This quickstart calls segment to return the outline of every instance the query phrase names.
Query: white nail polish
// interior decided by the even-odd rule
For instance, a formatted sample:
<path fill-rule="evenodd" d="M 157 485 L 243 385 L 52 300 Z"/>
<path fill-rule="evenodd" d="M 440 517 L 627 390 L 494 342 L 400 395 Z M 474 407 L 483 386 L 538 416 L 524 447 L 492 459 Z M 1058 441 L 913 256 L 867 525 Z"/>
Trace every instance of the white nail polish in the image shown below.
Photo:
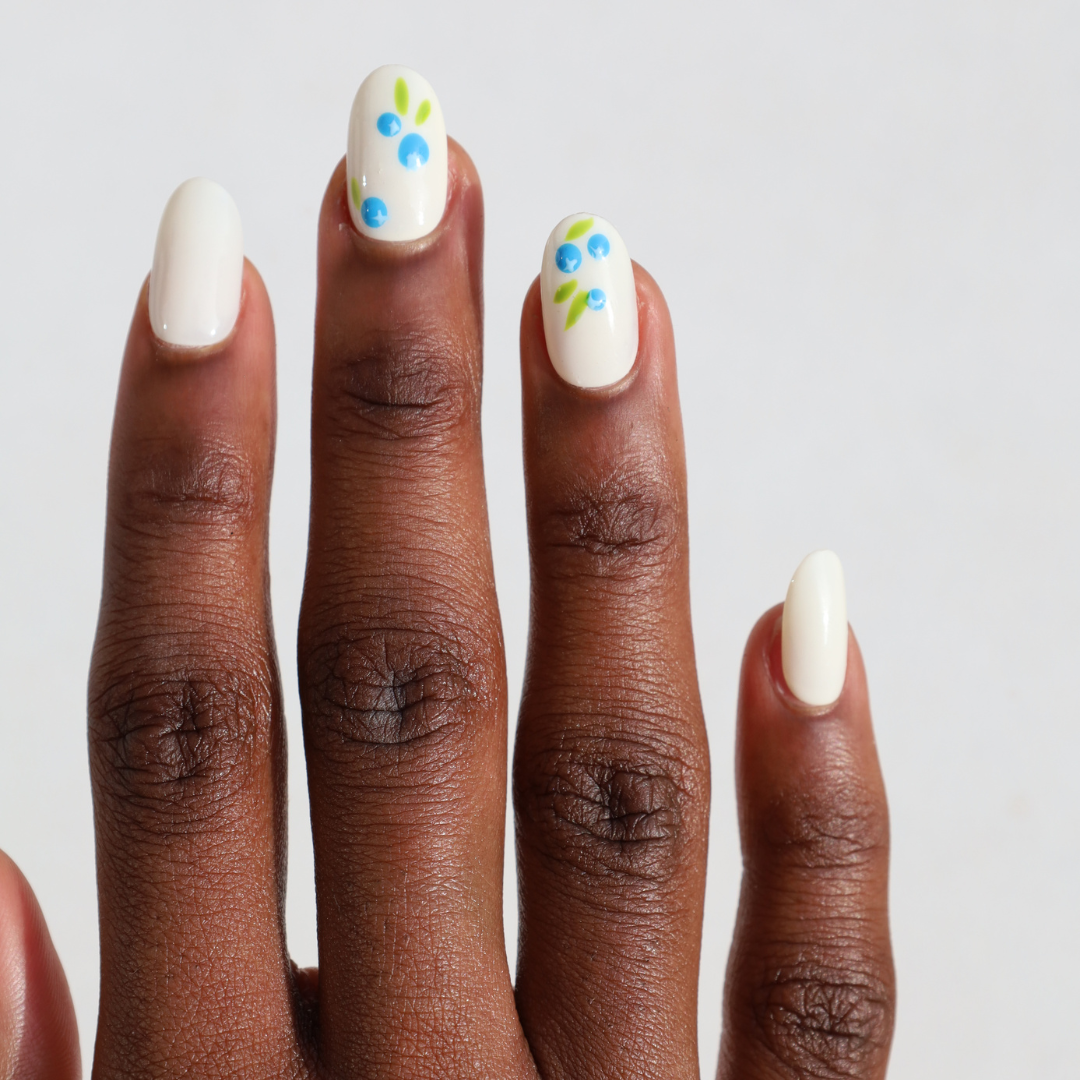
<path fill-rule="evenodd" d="M 404 241 L 417 239 L 430 233 L 440 222 L 446 204 L 448 168 L 446 129 L 440 104 L 429 82 L 413 70 L 398 65 L 386 65 L 375 70 L 362 83 L 352 104 L 347 147 L 347 176 L 349 209 L 357 231 L 379 240 Z"/>
<path fill-rule="evenodd" d="M 562 378 L 573 385 L 589 388 L 608 386 L 622 379 L 632 369 L 638 349 L 638 318 L 636 290 L 632 265 L 625 245 L 615 228 L 602 218 L 586 214 L 574 214 L 561 221 L 547 240 L 541 271 L 542 308 L 545 337 L 552 364 Z"/>
<path fill-rule="evenodd" d="M 226 338 L 235 324 L 240 308 L 244 255 L 240 214 L 231 196 L 219 184 L 204 178 L 193 178 L 180 185 L 169 199 L 159 225 L 149 287 L 149 311 L 153 332 L 164 342 L 184 348 L 212 345 Z"/>
<path fill-rule="evenodd" d="M 784 677 L 793 695 L 806 704 L 820 706 L 831 704 L 839 698 L 845 682 L 848 645 L 848 629 L 845 586 L 842 566 L 835 552 L 821 549 L 807 556 L 795 571 L 788 589 L 782 617 L 782 664 Z"/>

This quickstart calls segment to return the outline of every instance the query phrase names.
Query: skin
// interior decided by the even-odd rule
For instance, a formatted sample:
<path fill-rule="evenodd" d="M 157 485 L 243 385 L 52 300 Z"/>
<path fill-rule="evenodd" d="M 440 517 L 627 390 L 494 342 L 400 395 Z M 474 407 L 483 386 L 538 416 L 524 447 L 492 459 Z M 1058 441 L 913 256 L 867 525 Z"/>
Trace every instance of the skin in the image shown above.
<path fill-rule="evenodd" d="M 275 419 L 273 319 L 261 279 L 249 263 L 239 321 L 228 340 L 208 350 L 175 350 L 153 338 L 142 289 L 123 361 L 111 455 L 103 598 L 90 682 L 90 749 L 97 837 L 102 976 L 94 1077 L 531 1078 L 590 1080 L 697 1077 L 696 1004 L 709 806 L 709 760 L 691 636 L 684 454 L 671 323 L 658 285 L 636 266 L 641 344 L 633 372 L 613 388 L 582 391 L 559 380 L 545 350 L 537 282 L 525 297 L 521 333 L 525 463 L 532 581 L 529 652 L 512 770 L 521 906 L 517 986 L 508 974 L 500 922 L 508 694 L 489 543 L 480 438 L 483 207 L 479 180 L 466 154 L 451 143 L 449 201 L 441 224 L 424 240 L 396 245 L 360 237 L 349 224 L 343 162 L 332 175 L 320 216 L 313 400 L 310 542 L 297 649 L 316 866 L 320 969 L 298 972 L 285 952 L 285 740 L 268 588 L 267 537 Z M 852 635 L 845 691 L 833 706 L 811 710 L 787 692 L 779 660 L 780 607 L 753 628 L 743 661 L 735 761 L 745 875 L 728 971 L 720 1078 L 883 1077 L 893 1028 L 894 986 L 887 917 L 888 820 L 861 659 Z M 70 997 L 32 894 L 10 862 L 0 862 L 0 1077 L 76 1077 L 79 1063 Z"/>

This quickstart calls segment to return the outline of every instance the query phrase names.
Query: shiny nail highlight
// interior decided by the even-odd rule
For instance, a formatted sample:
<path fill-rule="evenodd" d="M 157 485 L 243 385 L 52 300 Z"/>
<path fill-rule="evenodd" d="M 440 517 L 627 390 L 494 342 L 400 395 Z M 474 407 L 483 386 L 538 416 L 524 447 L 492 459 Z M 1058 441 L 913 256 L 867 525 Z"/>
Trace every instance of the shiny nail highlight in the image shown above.
<path fill-rule="evenodd" d="M 808 555 L 795 571 L 788 589 L 782 617 L 782 667 L 785 680 L 792 694 L 801 701 L 812 706 L 830 705 L 839 698 L 845 682 L 847 662 L 848 628 L 844 574 L 839 558 L 833 551 L 821 550 Z"/>

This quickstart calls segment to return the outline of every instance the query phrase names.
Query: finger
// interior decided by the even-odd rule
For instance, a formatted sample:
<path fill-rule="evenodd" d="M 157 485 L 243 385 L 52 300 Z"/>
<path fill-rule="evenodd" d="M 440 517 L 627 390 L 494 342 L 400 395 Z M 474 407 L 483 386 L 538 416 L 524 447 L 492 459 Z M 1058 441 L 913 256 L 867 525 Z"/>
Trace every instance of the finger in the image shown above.
<path fill-rule="evenodd" d="M 97 842 L 101 937 L 101 997 L 95 1076 L 269 1075 L 292 1050 L 292 1008 L 283 938 L 284 752 L 268 597 L 267 530 L 274 424 L 274 337 L 269 303 L 259 275 L 243 261 L 239 219 L 230 197 L 211 181 L 189 181 L 174 194 L 163 216 L 152 275 L 137 304 L 122 367 L 111 451 L 103 595 L 90 681 L 90 742 Z"/>
<path fill-rule="evenodd" d="M 548 246 L 542 274 L 525 301 L 521 335 L 526 482 L 532 577 L 529 655 L 513 766 L 521 909 L 517 994 L 522 1023 L 543 1076 L 697 1077 L 696 1002 L 709 802 L 708 752 L 698 693 L 689 610 L 685 471 L 671 323 L 660 289 L 640 267 L 632 268 L 621 241 L 607 223 L 578 215 L 561 223 Z M 634 363 L 632 374 L 606 389 L 578 389 L 621 378 Z M 565 235 L 579 250 L 556 256 Z M 576 282 L 572 296 L 558 276 Z M 553 276 L 548 263 L 563 258 Z"/>
<path fill-rule="evenodd" d="M 895 992 L 887 913 L 888 825 L 885 793 L 877 759 L 861 655 L 853 636 L 848 636 L 842 571 L 833 553 L 820 552 L 808 558 L 795 575 L 785 607 L 770 610 L 753 629 L 744 655 L 739 704 L 736 768 L 744 873 L 736 930 L 728 967 L 719 1076 L 724 1078 L 884 1077 L 891 1038 Z"/>
<path fill-rule="evenodd" d="M 0 1076 L 8 1080 L 77 1080 L 81 1071 L 76 1019 L 67 981 L 35 896 L 23 875 L 7 855 L 0 851 Z"/>
<path fill-rule="evenodd" d="M 359 233 L 351 222 L 346 182 L 357 176 L 355 148 L 330 180 L 320 223 L 312 436 L 312 495 L 308 567 L 301 615 L 299 659 L 315 855 L 319 935 L 320 1060 L 332 1074 L 374 1076 L 430 1073 L 436 1061 L 440 1075 L 512 1075 L 532 1069 L 514 1014 L 502 933 L 501 895 L 505 770 L 505 675 L 488 537 L 480 438 L 482 204 L 479 183 L 470 159 L 451 142 L 445 212 L 421 239 L 397 244 Z M 394 140 L 413 125 L 417 98 L 434 100 L 417 75 L 406 69 L 380 69 L 362 86 L 352 115 L 370 122 L 370 138 Z M 394 83 L 406 82 L 409 108 L 397 110 L 406 122 L 376 129 L 382 108 L 397 109 Z M 381 188 L 390 221 L 402 205 Z"/>

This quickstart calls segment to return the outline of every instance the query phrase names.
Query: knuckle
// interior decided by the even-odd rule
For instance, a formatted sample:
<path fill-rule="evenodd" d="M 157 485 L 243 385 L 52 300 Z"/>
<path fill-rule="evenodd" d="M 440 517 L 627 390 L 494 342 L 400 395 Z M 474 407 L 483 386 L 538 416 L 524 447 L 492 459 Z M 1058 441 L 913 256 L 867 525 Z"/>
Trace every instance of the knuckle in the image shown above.
<path fill-rule="evenodd" d="M 875 965 L 856 958 L 840 967 L 804 958 L 795 965 L 778 967 L 760 988 L 754 1007 L 755 1022 L 768 1050 L 791 1076 L 820 1078 L 860 1076 L 884 1058 L 890 1045 L 895 1005 L 891 981 L 876 973 Z"/>
<path fill-rule="evenodd" d="M 665 567 L 679 554 L 680 514 L 674 487 L 658 468 L 642 465 L 590 480 L 580 479 L 564 492 L 541 524 L 540 535 L 557 574 L 573 577 L 610 578 L 632 578 L 651 569 Z"/>
<path fill-rule="evenodd" d="M 441 438 L 473 411 L 478 396 L 471 367 L 460 343 L 453 336 L 427 325 L 396 329 L 392 335 L 378 334 L 335 364 L 339 383 L 333 396 L 337 424 L 346 432 L 392 441 Z"/>
<path fill-rule="evenodd" d="M 215 527 L 233 532 L 246 530 L 258 517 L 258 504 L 254 471 L 246 457 L 239 449 L 226 443 L 203 439 L 184 445 L 171 440 L 145 447 L 131 476 L 113 487 L 120 502 L 120 518 L 130 529 L 154 532 L 188 525 Z"/>
<path fill-rule="evenodd" d="M 526 818 L 542 856 L 592 878 L 600 877 L 663 884 L 677 869 L 680 851 L 688 841 L 688 824 L 698 782 L 690 748 L 629 735 L 610 736 L 563 736 L 557 745 L 519 758 L 516 764 L 518 815 Z"/>
<path fill-rule="evenodd" d="M 765 808 L 760 837 L 769 850 L 779 854 L 785 865 L 825 874 L 856 871 L 884 855 L 888 849 L 888 825 L 887 812 L 878 797 L 855 778 L 833 776 L 814 783 L 810 789 L 772 802 Z"/>
<path fill-rule="evenodd" d="M 472 660 L 476 653 L 462 636 L 447 629 L 440 632 L 394 628 L 359 628 L 346 623 L 323 632 L 317 644 L 307 649 L 302 669 L 306 716 L 310 744 L 320 753 L 340 763 L 360 762 L 363 767 L 397 769 L 404 765 L 437 762 L 444 768 L 452 767 L 453 752 L 447 753 L 446 739 L 468 739 L 470 716 L 482 705 L 489 692 L 481 672 L 483 665 Z"/>
<path fill-rule="evenodd" d="M 158 675 L 149 670 L 134 671 L 128 666 L 95 674 L 90 700 L 90 734 L 97 776 L 111 792 L 147 822 L 159 821 L 169 828 L 202 820 L 227 803 L 248 781 L 258 760 L 269 753 L 270 723 L 274 694 L 272 673 L 264 666 L 186 667 L 178 658 L 176 669 Z"/>

